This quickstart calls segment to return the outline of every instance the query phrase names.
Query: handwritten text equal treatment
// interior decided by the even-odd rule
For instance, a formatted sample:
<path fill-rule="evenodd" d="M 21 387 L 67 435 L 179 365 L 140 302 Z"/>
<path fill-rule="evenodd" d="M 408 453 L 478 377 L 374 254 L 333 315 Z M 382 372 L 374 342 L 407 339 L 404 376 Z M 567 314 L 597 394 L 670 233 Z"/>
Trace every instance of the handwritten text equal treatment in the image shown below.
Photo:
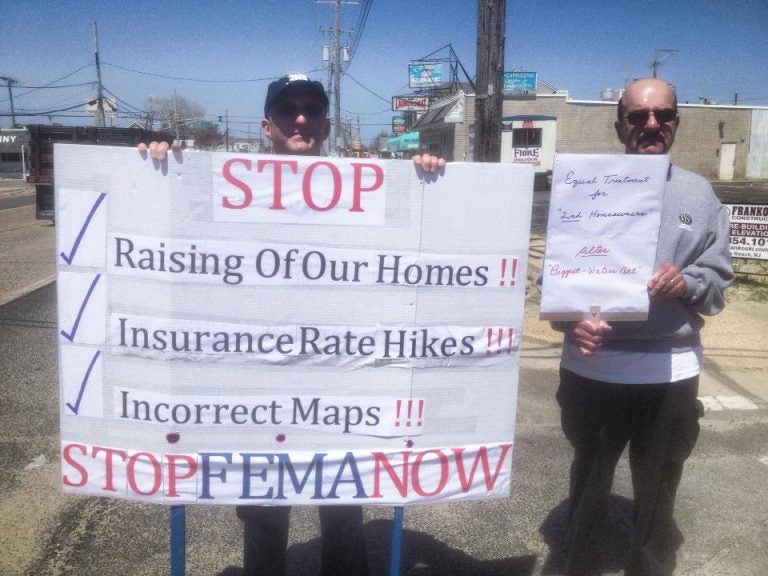
<path fill-rule="evenodd" d="M 661 208 L 669 165 L 669 156 L 560 154 L 556 157 L 552 187 L 544 264 L 542 274 L 541 318 L 552 320 L 582 320 L 598 315 L 603 319 L 623 320 L 641 320 L 647 318 L 649 302 L 646 285 L 653 272 L 660 224 Z"/>

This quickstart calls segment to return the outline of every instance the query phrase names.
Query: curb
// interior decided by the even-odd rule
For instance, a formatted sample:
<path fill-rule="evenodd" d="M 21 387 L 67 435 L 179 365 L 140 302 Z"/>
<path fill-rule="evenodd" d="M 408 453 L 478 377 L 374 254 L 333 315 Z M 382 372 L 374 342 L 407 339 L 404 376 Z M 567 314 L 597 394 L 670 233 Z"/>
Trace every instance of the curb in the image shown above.
<path fill-rule="evenodd" d="M 0 306 L 2 306 L 27 295 L 56 281 L 56 275 L 54 274 L 23 287 L 0 295 Z"/>

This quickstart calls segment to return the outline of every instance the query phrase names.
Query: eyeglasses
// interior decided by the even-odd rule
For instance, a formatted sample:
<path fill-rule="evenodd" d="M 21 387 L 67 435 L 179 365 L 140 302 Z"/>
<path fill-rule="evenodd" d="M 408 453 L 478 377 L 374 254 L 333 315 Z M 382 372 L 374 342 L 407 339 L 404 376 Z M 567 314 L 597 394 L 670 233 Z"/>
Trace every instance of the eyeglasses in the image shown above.
<path fill-rule="evenodd" d="M 640 110 L 631 112 L 625 116 L 629 124 L 636 126 L 644 126 L 647 122 L 652 114 L 659 124 L 665 124 L 671 122 L 677 118 L 677 110 L 670 108 L 664 108 L 666 109 L 646 110 Z"/>
<path fill-rule="evenodd" d="M 276 111 L 279 116 L 296 118 L 298 115 L 302 115 L 308 118 L 314 119 L 324 116 L 325 110 L 323 106 L 319 104 L 310 102 L 302 107 L 297 106 L 296 104 L 290 103 L 281 104 L 276 107 Z"/>

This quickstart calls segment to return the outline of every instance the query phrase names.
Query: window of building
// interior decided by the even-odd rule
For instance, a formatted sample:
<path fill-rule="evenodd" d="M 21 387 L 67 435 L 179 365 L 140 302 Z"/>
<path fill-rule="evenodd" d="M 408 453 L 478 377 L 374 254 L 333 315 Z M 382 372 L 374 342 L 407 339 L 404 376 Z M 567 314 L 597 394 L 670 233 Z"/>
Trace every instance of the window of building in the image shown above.
<path fill-rule="evenodd" d="M 517 148 L 534 147 L 542 147 L 542 128 L 518 128 L 512 130 L 513 147 Z"/>

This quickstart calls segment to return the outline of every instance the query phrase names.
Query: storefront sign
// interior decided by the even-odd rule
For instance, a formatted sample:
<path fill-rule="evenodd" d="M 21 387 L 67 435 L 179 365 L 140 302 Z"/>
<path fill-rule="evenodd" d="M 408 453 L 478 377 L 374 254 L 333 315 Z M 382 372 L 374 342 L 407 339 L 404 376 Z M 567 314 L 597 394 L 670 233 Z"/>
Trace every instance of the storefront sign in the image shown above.
<path fill-rule="evenodd" d="M 513 162 L 518 163 L 524 163 L 538 165 L 541 163 L 540 159 L 541 147 L 526 147 L 524 148 L 514 148 L 513 151 L 514 155 Z"/>
<path fill-rule="evenodd" d="M 392 111 L 427 111 L 429 108 L 429 97 L 403 97 L 397 96 L 392 98 Z"/>

